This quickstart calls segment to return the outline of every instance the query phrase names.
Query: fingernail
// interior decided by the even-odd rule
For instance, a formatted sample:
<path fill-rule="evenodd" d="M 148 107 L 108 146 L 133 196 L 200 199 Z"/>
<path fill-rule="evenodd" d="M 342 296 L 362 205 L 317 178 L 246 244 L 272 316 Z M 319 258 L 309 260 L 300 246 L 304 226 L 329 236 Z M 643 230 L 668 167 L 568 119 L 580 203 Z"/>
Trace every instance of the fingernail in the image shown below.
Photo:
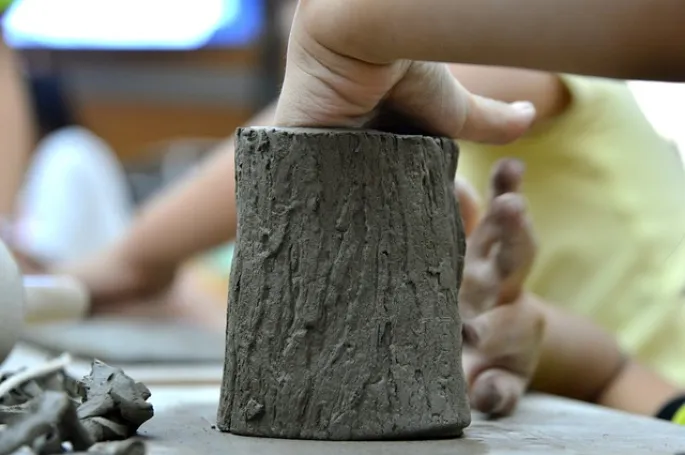
<path fill-rule="evenodd" d="M 522 114 L 529 115 L 535 115 L 535 106 L 531 102 L 527 101 L 516 101 L 518 102 L 511 103 L 511 107 L 516 110 Z"/>

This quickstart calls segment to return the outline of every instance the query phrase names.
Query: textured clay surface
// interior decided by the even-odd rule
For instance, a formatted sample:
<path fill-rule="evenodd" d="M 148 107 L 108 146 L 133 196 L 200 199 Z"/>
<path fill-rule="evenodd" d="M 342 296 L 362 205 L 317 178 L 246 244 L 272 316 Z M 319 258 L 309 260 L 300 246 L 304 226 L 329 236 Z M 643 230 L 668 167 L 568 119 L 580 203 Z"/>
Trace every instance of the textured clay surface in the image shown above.
<path fill-rule="evenodd" d="M 455 143 L 445 139 L 374 132 L 297 129 L 250 128 L 238 131 L 236 160 L 239 231 L 230 283 L 225 369 L 218 415 L 219 430 L 241 435 L 328 440 L 406 439 L 460 436 L 471 421 L 461 361 L 462 340 L 457 298 L 466 242 L 452 189 L 458 154 Z"/>

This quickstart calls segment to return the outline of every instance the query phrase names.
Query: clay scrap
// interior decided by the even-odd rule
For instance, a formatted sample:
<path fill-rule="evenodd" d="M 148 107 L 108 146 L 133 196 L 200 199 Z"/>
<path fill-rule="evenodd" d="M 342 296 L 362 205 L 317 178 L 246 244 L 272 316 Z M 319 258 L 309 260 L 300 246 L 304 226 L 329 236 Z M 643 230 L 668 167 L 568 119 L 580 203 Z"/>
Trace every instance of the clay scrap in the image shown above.
<path fill-rule="evenodd" d="M 6 425 L 0 431 L 0 455 L 8 455 L 27 448 L 36 455 L 46 455 L 68 453 L 83 453 L 107 455 L 140 455 L 145 453 L 145 443 L 133 439 L 139 427 L 154 415 L 153 405 L 146 400 L 152 395 L 145 385 L 130 378 L 121 369 L 112 367 L 98 360 L 92 362 L 90 374 L 79 380 L 71 377 L 64 372 L 65 363 L 57 359 L 31 370 L 21 371 L 0 375 L 0 425 Z"/>

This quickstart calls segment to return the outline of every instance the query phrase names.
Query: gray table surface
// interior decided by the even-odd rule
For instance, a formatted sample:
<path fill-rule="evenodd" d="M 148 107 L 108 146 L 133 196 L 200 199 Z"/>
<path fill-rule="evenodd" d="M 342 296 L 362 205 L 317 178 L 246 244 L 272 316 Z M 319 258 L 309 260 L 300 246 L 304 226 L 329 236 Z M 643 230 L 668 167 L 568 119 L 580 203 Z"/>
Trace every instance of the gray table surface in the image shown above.
<path fill-rule="evenodd" d="M 172 369 L 168 367 L 148 370 L 153 365 L 141 365 L 124 369 L 134 378 L 150 384 L 155 417 L 141 427 L 141 436 L 148 442 L 150 455 L 409 455 L 549 454 L 591 454 L 606 455 L 661 454 L 668 455 L 685 454 L 685 428 L 653 419 L 633 416 L 574 401 L 541 395 L 528 395 L 512 417 L 494 421 L 488 421 L 477 415 L 461 439 L 419 442 L 353 442 L 349 443 L 245 438 L 219 432 L 211 428 L 215 422 L 221 376 L 220 368 L 205 371 L 195 366 Z M 45 356 L 25 348 L 17 350 L 2 368 L 8 370 L 39 363 L 45 360 Z M 86 363 L 73 365 L 68 370 L 76 376 L 87 373 Z"/>
<path fill-rule="evenodd" d="M 183 399 L 181 394 L 168 390 L 154 400 L 155 393 L 153 389 L 153 401 L 157 409 L 156 416 L 141 428 L 141 435 L 147 439 L 151 455 L 219 454 L 244 455 L 431 455 L 530 454 L 543 453 L 551 455 L 560 454 L 660 454 L 675 455 L 685 451 L 685 428 L 652 419 L 633 416 L 585 404 L 543 395 L 531 395 L 525 398 L 513 417 L 490 422 L 477 415 L 464 437 L 459 439 L 420 442 L 326 442 L 247 438 L 221 433 L 211 428 L 215 421 L 217 390 L 211 390 L 203 395 Z"/>

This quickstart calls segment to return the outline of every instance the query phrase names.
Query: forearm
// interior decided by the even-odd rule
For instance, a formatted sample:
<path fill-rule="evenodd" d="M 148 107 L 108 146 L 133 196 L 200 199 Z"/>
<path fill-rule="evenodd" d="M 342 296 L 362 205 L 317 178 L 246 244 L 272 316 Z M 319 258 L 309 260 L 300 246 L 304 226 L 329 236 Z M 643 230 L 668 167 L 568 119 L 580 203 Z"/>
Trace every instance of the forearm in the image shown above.
<path fill-rule="evenodd" d="M 110 249 L 86 261 L 75 264 L 67 264 L 54 272 L 75 275 L 84 282 L 91 292 L 93 302 L 96 306 L 139 297 L 164 288 L 169 284 L 179 266 L 185 261 L 195 255 L 234 238 L 236 234 L 237 222 L 235 194 L 235 171 L 233 138 L 223 143 L 195 174 L 170 190 L 165 191 L 145 206 L 124 238 Z M 273 105 L 247 123 L 252 124 L 271 124 L 273 117 Z M 106 269 L 113 269 L 117 272 L 109 273 Z"/>
<path fill-rule="evenodd" d="M 0 150 L 2 154 L 2 164 L 0 168 L 0 215 L 11 216 L 14 209 L 15 200 L 25 172 L 33 140 L 33 132 L 29 104 L 26 98 L 26 90 L 22 81 L 22 74 L 17 60 L 11 49 L 0 39 L 0 101 Z"/>
<path fill-rule="evenodd" d="M 606 385 L 619 371 L 624 361 L 623 355 L 613 336 L 598 327 L 590 321 L 562 310 L 537 298 L 533 298 L 533 304 L 538 306 L 544 317 L 546 325 L 540 358 L 531 386 L 535 390 L 587 401 L 593 401 L 599 396 Z"/>
<path fill-rule="evenodd" d="M 194 255 L 214 246 L 231 239 L 235 236 L 236 222 L 233 139 L 223 143 L 207 161 L 189 178 L 159 195 L 144 206 L 136 218 L 127 235 L 117 247 L 127 262 L 141 269 L 169 269 L 177 267 L 180 263 Z"/>
<path fill-rule="evenodd" d="M 633 360 L 628 360 L 625 366 L 605 388 L 597 398 L 596 403 L 612 408 L 636 414 L 655 416 L 666 403 L 684 391 L 671 384 L 652 371 Z"/>
<path fill-rule="evenodd" d="M 235 154 L 233 137 L 223 143 L 197 173 L 171 190 L 163 193 L 144 208 L 132 227 L 122 246 L 133 263 L 148 266 L 153 265 L 174 266 L 194 255 L 234 238 L 237 229 L 235 197 Z M 271 123 L 273 118 L 273 105 L 246 123 L 250 125 Z"/>
<path fill-rule="evenodd" d="M 587 319 L 571 314 L 537 299 L 534 303 L 539 306 L 545 317 L 546 327 L 540 360 L 531 385 L 532 389 L 576 399 L 593 402 L 616 409 L 639 414 L 653 415 L 661 405 L 677 393 L 677 389 L 656 374 L 642 367 L 623 354 L 614 336 Z"/>
<path fill-rule="evenodd" d="M 657 2 L 646 0 L 560 0 L 428 0 L 419 2 L 411 0 L 301 0 L 295 28 L 298 32 L 304 28 L 314 41 L 335 52 L 372 63 L 385 63 L 401 59 L 422 60 L 516 67 L 550 71 L 632 79 L 685 80 L 685 28 L 685 3 L 680 0 L 664 0 Z"/>

